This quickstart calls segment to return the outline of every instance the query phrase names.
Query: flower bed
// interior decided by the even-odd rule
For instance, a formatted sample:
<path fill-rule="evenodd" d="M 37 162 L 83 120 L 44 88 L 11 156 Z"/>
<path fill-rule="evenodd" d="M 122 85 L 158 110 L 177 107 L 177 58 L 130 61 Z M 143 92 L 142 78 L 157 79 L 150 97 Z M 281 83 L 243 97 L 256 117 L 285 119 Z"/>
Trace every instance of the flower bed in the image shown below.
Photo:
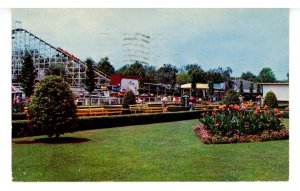
<path fill-rule="evenodd" d="M 211 113 L 203 113 L 203 117 L 198 120 L 203 124 L 200 124 L 193 126 L 193 130 L 203 143 L 208 144 L 212 144 L 246 142 L 275 140 L 288 139 L 289 137 L 289 130 L 285 128 L 282 124 L 280 119 L 283 115 L 283 112 L 279 112 L 278 109 L 270 110 L 266 105 L 262 111 L 258 108 L 248 110 L 247 105 L 241 108 L 237 105 L 228 105 L 224 104 L 224 105 L 214 109 Z"/>

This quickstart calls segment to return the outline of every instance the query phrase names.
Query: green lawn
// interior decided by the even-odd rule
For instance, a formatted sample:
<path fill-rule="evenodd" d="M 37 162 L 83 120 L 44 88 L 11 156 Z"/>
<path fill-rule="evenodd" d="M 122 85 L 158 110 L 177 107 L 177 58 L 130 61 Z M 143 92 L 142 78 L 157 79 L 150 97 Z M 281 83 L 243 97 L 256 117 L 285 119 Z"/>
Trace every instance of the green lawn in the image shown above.
<path fill-rule="evenodd" d="M 217 145 L 203 145 L 192 130 L 192 125 L 198 123 L 198 120 L 182 121 L 106 129 L 82 131 L 63 135 L 64 140 L 81 142 L 79 143 L 65 143 L 61 144 L 39 143 L 34 142 L 35 139 L 43 140 L 44 136 L 13 139 L 12 148 L 12 172 L 14 181 L 255 181 L 259 180 L 268 181 L 287 181 L 289 172 L 289 141 L 273 141 L 257 143 L 252 143 Z M 288 126 L 288 119 L 283 122 Z M 74 139 L 68 139 L 64 137 L 71 137 Z M 83 143 L 84 139 L 89 139 Z"/>

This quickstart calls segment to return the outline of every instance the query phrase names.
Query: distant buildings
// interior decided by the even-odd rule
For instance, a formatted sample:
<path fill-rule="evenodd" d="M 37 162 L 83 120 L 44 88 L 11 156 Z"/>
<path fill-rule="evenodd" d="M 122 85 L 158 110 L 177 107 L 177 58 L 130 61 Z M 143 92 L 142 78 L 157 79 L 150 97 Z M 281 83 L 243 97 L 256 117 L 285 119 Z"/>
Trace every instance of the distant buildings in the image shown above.
<path fill-rule="evenodd" d="M 289 101 L 289 83 L 260 83 L 258 84 L 262 86 L 262 91 L 263 97 L 265 97 L 267 93 L 267 92 L 272 91 L 276 96 L 278 101 Z"/>

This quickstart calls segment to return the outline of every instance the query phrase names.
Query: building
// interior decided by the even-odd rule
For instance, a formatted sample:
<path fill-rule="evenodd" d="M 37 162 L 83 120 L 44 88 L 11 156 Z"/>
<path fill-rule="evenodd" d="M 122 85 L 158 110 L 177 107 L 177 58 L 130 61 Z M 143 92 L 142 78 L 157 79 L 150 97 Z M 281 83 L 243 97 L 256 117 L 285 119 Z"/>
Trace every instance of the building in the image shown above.
<path fill-rule="evenodd" d="M 276 96 L 278 101 L 289 101 L 289 83 L 259 83 L 257 84 L 261 85 L 262 89 L 263 99 L 266 96 L 267 92 L 272 91 Z"/>
<path fill-rule="evenodd" d="M 196 91 L 201 92 L 200 94 L 203 95 L 200 97 L 206 97 L 208 96 L 207 91 L 209 89 L 208 84 L 200 83 L 196 83 Z M 218 84 L 213 84 L 214 88 L 214 94 L 221 95 L 223 95 L 225 91 L 225 83 L 222 83 Z M 192 92 L 191 83 L 186 83 L 188 84 L 183 84 L 180 86 L 181 90 L 181 95 L 187 94 L 191 96 Z"/>
<path fill-rule="evenodd" d="M 242 80 L 243 86 L 243 92 L 247 94 L 249 94 L 250 92 L 250 87 L 252 82 L 253 86 L 253 91 L 252 93 L 256 93 L 257 89 L 257 84 L 253 82 L 247 80 L 239 79 L 234 79 L 236 80 L 232 80 L 233 84 L 233 89 L 237 92 L 241 91 L 240 90 L 240 85 Z"/>

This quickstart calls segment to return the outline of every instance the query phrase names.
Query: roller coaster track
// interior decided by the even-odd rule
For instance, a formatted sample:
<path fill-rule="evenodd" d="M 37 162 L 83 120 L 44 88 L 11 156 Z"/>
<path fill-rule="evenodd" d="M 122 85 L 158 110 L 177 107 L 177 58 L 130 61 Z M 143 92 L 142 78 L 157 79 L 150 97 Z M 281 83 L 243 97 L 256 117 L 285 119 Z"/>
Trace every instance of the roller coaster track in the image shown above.
<path fill-rule="evenodd" d="M 52 65 L 59 64 L 64 66 L 66 71 L 66 77 L 68 82 L 74 87 L 82 87 L 84 80 L 86 76 L 85 72 L 87 68 L 87 64 L 65 50 L 61 48 L 53 46 L 30 32 L 24 29 L 19 28 L 12 30 L 12 81 L 17 82 L 20 75 L 21 68 L 23 61 L 23 57 L 26 51 L 30 52 L 32 54 L 37 74 L 37 80 L 42 79 L 45 75 L 46 70 Z M 98 85 L 105 85 L 110 83 L 110 77 L 104 73 L 94 68 L 95 80 Z"/>

